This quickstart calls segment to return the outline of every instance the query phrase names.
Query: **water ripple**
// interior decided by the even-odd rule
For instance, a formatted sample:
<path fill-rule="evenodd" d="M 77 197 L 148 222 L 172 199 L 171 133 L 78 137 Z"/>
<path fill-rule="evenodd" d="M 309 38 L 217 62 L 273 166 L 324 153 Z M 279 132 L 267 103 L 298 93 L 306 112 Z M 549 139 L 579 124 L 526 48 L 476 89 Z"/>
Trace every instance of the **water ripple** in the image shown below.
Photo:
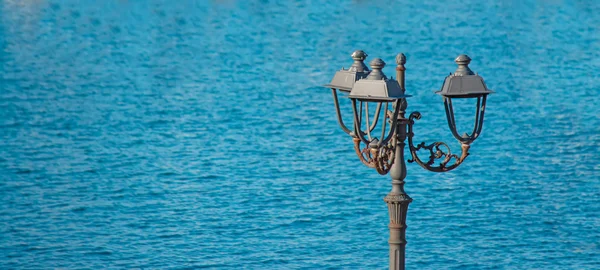
<path fill-rule="evenodd" d="M 413 199 L 408 216 L 407 264 L 413 269 L 547 269 L 595 269 L 600 266 L 599 123 L 596 96 L 600 87 L 600 33 L 600 5 L 593 1 L 549 2 L 530 1 L 487 3 L 476 2 L 402 1 L 305 2 L 289 1 L 138 2 L 134 1 L 26 1 L 0 0 L 0 252 L 0 269 L 88 268 L 335 269 L 380 269 L 387 264 L 387 213 L 382 198 L 390 188 L 389 180 L 360 165 L 351 148 L 351 140 L 337 127 L 329 90 L 320 88 L 338 68 L 350 65 L 348 53 L 359 48 L 390 63 L 383 71 L 393 75 L 393 58 L 399 51 L 408 55 L 407 88 L 412 95 L 408 109 L 422 111 L 423 117 L 415 127 L 417 140 L 453 140 L 446 128 L 442 102 L 432 92 L 454 68 L 453 57 L 466 52 L 474 59 L 471 65 L 497 93 L 490 97 L 483 134 L 472 147 L 472 154 L 460 169 L 446 174 L 431 174 L 409 164 L 406 188 Z M 460 130 L 470 128 L 470 106 L 457 109 Z"/>

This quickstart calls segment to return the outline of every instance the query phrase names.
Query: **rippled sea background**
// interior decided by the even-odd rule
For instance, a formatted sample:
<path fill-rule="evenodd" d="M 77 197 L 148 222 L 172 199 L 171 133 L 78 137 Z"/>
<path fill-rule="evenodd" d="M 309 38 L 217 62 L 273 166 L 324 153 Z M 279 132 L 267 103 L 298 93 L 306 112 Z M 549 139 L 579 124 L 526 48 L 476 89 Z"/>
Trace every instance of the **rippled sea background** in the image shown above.
<path fill-rule="evenodd" d="M 328 83 L 336 70 L 351 65 L 350 53 L 358 48 L 389 63 L 383 71 L 394 77 L 394 56 L 403 51 L 407 57 L 408 111 L 420 111 L 424 117 L 415 125 L 416 141 L 445 140 L 457 152 L 460 148 L 448 130 L 441 98 L 433 93 L 456 67 L 453 59 L 463 52 L 472 57 L 471 68 L 485 78 L 487 85 L 498 93 L 489 97 L 483 133 L 471 147 L 471 155 L 457 170 L 439 175 L 409 163 L 406 190 L 414 200 L 408 209 L 407 262 L 408 269 L 600 269 L 600 34 L 600 2 L 596 1 L 208 1 L 90 1 L 0 0 L 0 269 L 108 268 L 319 269 L 387 269 L 387 209 L 382 199 L 391 187 L 389 179 L 362 165 L 353 152 L 351 139 L 336 124 L 330 90 L 319 86 Z M 462 106 L 460 119 L 469 119 L 474 110 Z"/>

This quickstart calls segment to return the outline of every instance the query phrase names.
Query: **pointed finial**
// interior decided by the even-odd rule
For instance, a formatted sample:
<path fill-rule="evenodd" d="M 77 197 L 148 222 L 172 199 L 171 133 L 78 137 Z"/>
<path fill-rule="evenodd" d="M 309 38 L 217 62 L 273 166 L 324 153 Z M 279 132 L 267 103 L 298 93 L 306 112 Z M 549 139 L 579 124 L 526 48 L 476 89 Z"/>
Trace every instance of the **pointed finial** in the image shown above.
<path fill-rule="evenodd" d="M 396 64 L 397 62 L 396 71 L 397 79 L 400 86 L 403 91 L 405 91 L 405 73 L 406 69 L 404 65 L 406 62 L 406 57 L 403 53 L 399 53 L 396 57 Z"/>
<path fill-rule="evenodd" d="M 460 54 L 455 60 L 458 66 L 454 74 L 456 76 L 470 75 L 474 75 L 474 73 L 468 66 L 471 61 L 471 59 L 468 55 L 464 54 Z"/>
<path fill-rule="evenodd" d="M 396 61 L 397 65 L 403 66 L 406 62 L 406 57 L 403 53 L 399 53 L 396 57 Z"/>
<path fill-rule="evenodd" d="M 369 72 L 369 70 L 363 61 L 365 60 L 368 55 L 362 50 L 355 50 L 351 55 L 351 56 L 354 61 L 352 65 L 349 70 L 351 71 L 362 72 Z"/>

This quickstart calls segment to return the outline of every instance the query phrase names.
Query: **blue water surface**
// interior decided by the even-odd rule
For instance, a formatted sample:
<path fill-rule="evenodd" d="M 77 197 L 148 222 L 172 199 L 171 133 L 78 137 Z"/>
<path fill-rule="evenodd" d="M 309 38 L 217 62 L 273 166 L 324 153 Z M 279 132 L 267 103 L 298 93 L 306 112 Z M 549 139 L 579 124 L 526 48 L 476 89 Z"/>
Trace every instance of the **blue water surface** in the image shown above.
<path fill-rule="evenodd" d="M 145 269 L 387 269 L 387 209 L 382 199 L 391 187 L 389 179 L 362 165 L 353 152 L 351 139 L 337 126 L 330 90 L 318 86 L 328 83 L 336 70 L 351 65 L 350 53 L 358 48 L 389 63 L 383 71 L 394 77 L 394 55 L 403 51 L 407 57 L 408 111 L 420 111 L 424 117 L 415 124 L 416 141 L 446 140 L 455 152 L 461 149 L 448 130 L 441 98 L 433 93 L 456 67 L 452 59 L 462 52 L 474 58 L 470 67 L 484 77 L 488 86 L 497 92 L 489 98 L 483 132 L 471 148 L 471 155 L 459 169 L 443 174 L 429 172 L 409 163 L 406 190 L 414 200 L 408 211 L 407 260 L 408 269 L 600 269 L 600 59 L 600 1 L 584 1 L 376 1 L 113 1 L 0 0 L 0 269 L 140 268 Z M 472 107 L 457 112 L 469 119 Z M 458 123 L 468 128 L 471 120 Z"/>

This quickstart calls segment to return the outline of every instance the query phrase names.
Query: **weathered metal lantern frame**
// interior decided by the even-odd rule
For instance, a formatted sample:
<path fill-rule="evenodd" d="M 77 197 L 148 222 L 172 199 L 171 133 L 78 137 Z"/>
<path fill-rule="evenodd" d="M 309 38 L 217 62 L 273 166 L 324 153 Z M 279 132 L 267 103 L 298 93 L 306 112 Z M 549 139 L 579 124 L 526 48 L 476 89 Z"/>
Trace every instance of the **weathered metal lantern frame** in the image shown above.
<path fill-rule="evenodd" d="M 351 67 L 347 70 L 343 68 L 337 72 L 331 82 L 324 86 L 332 89 L 332 92 L 338 121 L 343 131 L 352 136 L 353 131 L 348 128 L 344 123 L 341 115 L 337 91 L 350 93 L 356 81 L 367 76 L 370 72 L 370 71 L 363 62 L 368 55 L 363 50 L 356 50 L 351 56 L 354 61 Z"/>
<path fill-rule="evenodd" d="M 487 96 L 494 92 L 487 88 L 482 78 L 468 67 L 471 60 L 467 55 L 459 55 L 454 61 L 459 65 L 455 72 L 446 77 L 440 91 L 435 92 L 443 97 L 448 127 L 455 138 L 461 145 L 461 155 L 453 154 L 445 142 L 436 142 L 429 144 L 422 142 L 416 146 L 413 141 L 415 120 L 421 119 L 421 112 L 412 112 L 407 119 L 404 113 L 408 105 L 405 84 L 405 69 L 406 58 L 404 54 L 398 54 L 396 58 L 396 66 L 397 81 L 384 75 L 382 70 L 386 63 L 377 58 L 370 62 L 371 71 L 364 64 L 367 54 L 359 50 L 352 54 L 355 63 L 347 70 L 343 69 L 337 72 L 330 84 L 325 86 L 332 89 L 337 118 L 342 130 L 352 137 L 355 151 L 362 163 L 374 169 L 382 175 L 390 173 L 392 180 L 392 190 L 384 199 L 388 206 L 390 222 L 389 255 L 389 269 L 405 269 L 405 237 L 407 208 L 412 200 L 404 190 L 404 180 L 406 176 L 406 166 L 404 160 L 404 147 L 407 139 L 411 158 L 407 162 L 415 162 L 425 169 L 434 172 L 446 172 L 457 168 L 469 154 L 470 145 L 478 138 L 482 130 Z M 460 136 L 456 126 L 452 102 L 453 98 L 477 98 L 475 121 L 473 131 Z M 344 124 L 340 109 L 337 91 L 348 92 L 352 103 L 353 117 L 353 128 L 349 128 Z M 369 102 L 377 102 L 377 107 L 372 121 L 369 119 Z M 419 150 L 428 150 L 429 156 L 426 162 L 418 157 Z M 381 122 L 381 134 L 379 138 L 371 134 Z M 381 108 L 384 115 L 380 121 Z M 388 109 L 391 102 L 392 110 Z M 385 129 L 389 123 L 389 130 Z"/>

